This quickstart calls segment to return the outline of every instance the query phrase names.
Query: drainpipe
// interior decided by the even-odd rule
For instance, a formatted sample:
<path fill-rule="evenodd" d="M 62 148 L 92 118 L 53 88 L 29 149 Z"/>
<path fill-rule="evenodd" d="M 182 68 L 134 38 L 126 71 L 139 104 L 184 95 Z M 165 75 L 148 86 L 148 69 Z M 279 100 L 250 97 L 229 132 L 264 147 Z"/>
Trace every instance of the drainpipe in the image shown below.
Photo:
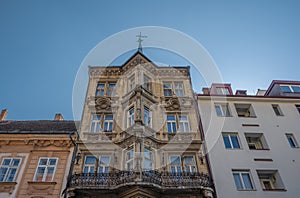
<path fill-rule="evenodd" d="M 71 180 L 72 176 L 72 173 L 74 168 L 75 160 L 78 148 L 78 146 L 72 137 L 76 132 L 76 139 L 79 140 L 79 135 L 77 131 L 76 131 L 69 133 L 69 137 L 74 146 L 74 151 L 73 151 L 71 163 L 67 179 L 67 183 L 65 188 L 62 193 L 62 196 L 63 194 L 64 198 L 67 198 L 67 194 L 66 191 L 70 185 Z"/>

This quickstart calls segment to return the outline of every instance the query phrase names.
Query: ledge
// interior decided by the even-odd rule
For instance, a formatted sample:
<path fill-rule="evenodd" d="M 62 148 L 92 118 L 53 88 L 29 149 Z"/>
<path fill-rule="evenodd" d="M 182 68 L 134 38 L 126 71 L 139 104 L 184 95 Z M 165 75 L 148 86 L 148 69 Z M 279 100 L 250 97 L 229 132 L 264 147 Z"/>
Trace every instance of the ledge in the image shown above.
<path fill-rule="evenodd" d="M 277 192 L 284 192 L 288 190 L 284 189 L 263 189 L 263 191 Z"/>
<path fill-rule="evenodd" d="M 0 182 L 0 192 L 5 192 L 10 194 L 14 191 L 15 185 L 18 183 L 16 182 Z"/>

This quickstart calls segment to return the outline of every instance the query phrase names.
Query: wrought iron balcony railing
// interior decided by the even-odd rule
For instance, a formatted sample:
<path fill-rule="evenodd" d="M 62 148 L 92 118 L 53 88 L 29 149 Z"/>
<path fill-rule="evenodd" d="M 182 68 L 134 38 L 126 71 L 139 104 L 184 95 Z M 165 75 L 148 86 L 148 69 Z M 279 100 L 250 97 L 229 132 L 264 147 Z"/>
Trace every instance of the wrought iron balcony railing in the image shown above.
<path fill-rule="evenodd" d="M 156 185 L 163 189 L 178 188 L 184 187 L 187 188 L 195 188 L 210 187 L 210 179 L 208 175 L 203 173 L 176 173 L 176 174 L 168 172 L 148 171 L 135 172 L 133 171 L 117 171 L 119 172 L 105 173 L 82 173 L 73 175 L 70 184 L 70 188 L 79 188 L 92 187 L 98 189 L 114 189 L 119 187 L 117 186 L 132 185 Z"/>

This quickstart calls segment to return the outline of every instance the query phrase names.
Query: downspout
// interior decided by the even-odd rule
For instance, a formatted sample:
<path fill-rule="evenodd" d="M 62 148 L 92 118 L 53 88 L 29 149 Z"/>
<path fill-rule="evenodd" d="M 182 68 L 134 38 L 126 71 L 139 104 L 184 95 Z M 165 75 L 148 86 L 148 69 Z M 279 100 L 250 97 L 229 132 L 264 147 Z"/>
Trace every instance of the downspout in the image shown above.
<path fill-rule="evenodd" d="M 78 148 L 78 146 L 72 137 L 76 132 L 76 139 L 79 140 L 79 135 L 77 131 L 76 131 L 69 133 L 69 137 L 71 141 L 74 146 L 74 151 L 73 151 L 71 163 L 67 179 L 67 183 L 65 188 L 62 193 L 62 196 L 63 194 L 64 198 L 67 198 L 67 195 L 66 190 L 69 188 L 72 176 L 73 168 L 74 168 L 75 160 Z"/>
<path fill-rule="evenodd" d="M 198 119 L 198 125 L 200 132 L 201 138 L 203 142 L 203 147 L 205 154 L 205 159 L 207 166 L 210 177 L 210 182 L 212 186 L 211 186 L 213 190 L 213 194 L 214 198 L 217 198 L 216 189 L 215 191 L 215 186 L 213 178 L 213 174 L 211 168 L 211 166 L 207 149 L 205 138 L 202 122 L 200 114 L 200 112 L 198 104 L 198 95 L 196 94 L 194 94 L 194 98 L 196 99 L 196 112 Z"/>

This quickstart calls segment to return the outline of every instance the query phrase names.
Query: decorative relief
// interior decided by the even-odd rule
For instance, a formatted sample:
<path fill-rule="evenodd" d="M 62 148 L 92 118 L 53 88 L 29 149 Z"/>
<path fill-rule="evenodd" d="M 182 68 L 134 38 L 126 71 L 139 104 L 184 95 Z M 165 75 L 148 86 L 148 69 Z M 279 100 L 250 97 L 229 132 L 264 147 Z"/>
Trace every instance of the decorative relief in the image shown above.
<path fill-rule="evenodd" d="M 28 181 L 28 186 L 29 184 L 27 191 L 28 194 L 37 194 L 52 195 L 54 190 L 54 188 L 56 184 L 56 182 L 36 182 Z"/>
<path fill-rule="evenodd" d="M 166 101 L 166 109 L 171 110 L 180 110 L 180 103 L 178 99 L 179 98 L 170 98 L 170 99 Z"/>
<path fill-rule="evenodd" d="M 95 106 L 97 110 L 107 110 L 111 108 L 111 102 L 110 98 L 106 98 L 100 97 L 102 98 L 97 98 L 95 101 Z"/>
<path fill-rule="evenodd" d="M 0 182 L 0 192 L 4 192 L 7 193 L 12 194 L 12 193 L 14 189 L 16 184 L 18 183 L 14 182 Z"/>
<path fill-rule="evenodd" d="M 71 142 L 68 140 L 50 140 L 52 141 L 48 140 L 33 140 L 33 145 L 40 147 L 46 147 L 52 145 L 53 145 L 57 147 L 69 147 L 71 146 Z"/>

